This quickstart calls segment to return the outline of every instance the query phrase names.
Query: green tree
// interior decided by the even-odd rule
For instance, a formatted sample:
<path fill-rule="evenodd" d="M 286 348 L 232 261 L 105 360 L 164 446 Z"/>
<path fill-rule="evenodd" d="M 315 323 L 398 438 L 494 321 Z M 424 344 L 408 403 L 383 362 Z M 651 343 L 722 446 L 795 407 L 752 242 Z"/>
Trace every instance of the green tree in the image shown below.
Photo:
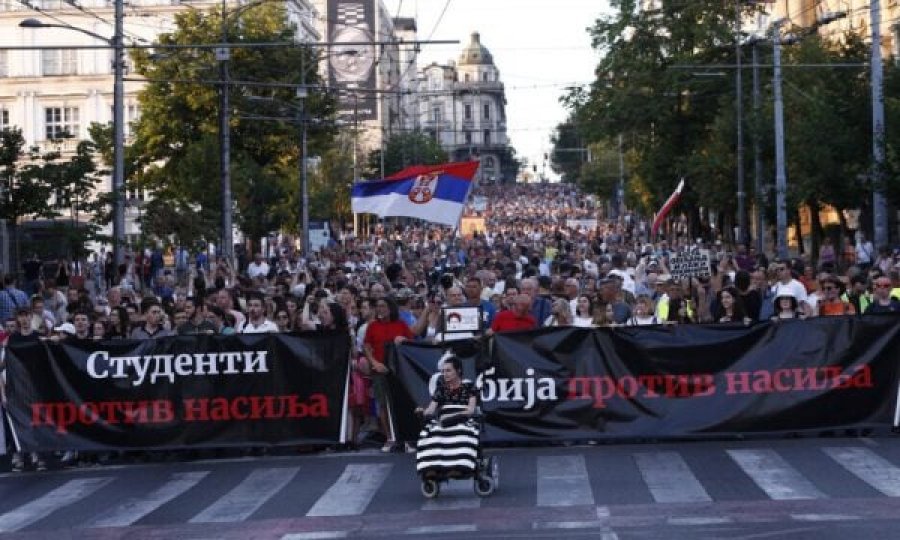
<path fill-rule="evenodd" d="M 134 146 L 144 168 L 139 182 L 160 202 L 147 206 L 145 220 L 155 235 L 213 241 L 219 237 L 221 202 L 218 132 L 218 86 L 208 82 L 219 78 L 213 49 L 184 48 L 162 58 L 139 51 L 135 53 L 135 70 L 150 80 L 140 95 L 142 117 L 135 127 Z M 320 119 L 323 127 L 310 135 L 309 148 L 311 156 L 332 145 L 334 100 L 319 89 L 317 55 L 310 47 L 283 47 L 232 48 L 229 66 L 231 80 L 248 82 L 231 86 L 230 132 L 231 136 L 230 166 L 236 225 L 253 240 L 271 231 L 295 227 L 291 213 L 284 211 L 284 202 L 296 189 L 296 173 L 300 157 L 299 130 L 291 112 L 281 121 L 259 120 L 260 115 L 271 116 L 271 109 L 250 99 L 259 95 L 287 104 L 295 101 L 296 84 L 312 85 L 304 103 L 308 118 Z M 283 5 L 276 3 L 248 4 L 224 15 L 232 42 L 288 42 L 294 39 L 294 28 L 288 24 Z M 176 31 L 158 37 L 162 45 L 184 45 L 220 42 L 222 11 L 203 12 L 192 10 L 175 15 Z M 179 209 L 194 208 L 198 219 L 188 227 L 180 221 L 166 220 L 165 202 Z"/>
<path fill-rule="evenodd" d="M 416 165 L 430 165 L 448 162 L 448 156 L 435 139 L 422 132 L 410 132 L 406 133 L 395 134 L 388 139 L 384 147 L 384 176 L 390 176 L 409 166 Z M 367 174 L 373 178 L 381 178 L 381 149 L 377 149 L 370 153 L 367 162 Z"/>
<path fill-rule="evenodd" d="M 733 208 L 734 174 L 710 178 L 707 157 L 710 127 L 720 115 L 733 115 L 733 101 L 723 96 L 733 92 L 733 84 L 728 77 L 696 77 L 704 64 L 726 64 L 734 62 L 734 5 L 716 0 L 700 0 L 689 2 L 663 2 L 658 10 L 639 9 L 637 0 L 616 0 L 610 3 L 615 11 L 610 15 L 601 16 L 589 30 L 594 46 L 602 56 L 595 70 L 597 77 L 587 90 L 575 89 L 562 99 L 570 109 L 578 131 L 586 140 L 612 146 L 621 134 L 626 142 L 626 151 L 634 157 L 633 165 L 628 167 L 627 185 L 639 185 L 642 199 L 647 206 L 639 209 L 649 212 L 668 196 L 680 177 L 686 176 L 693 185 L 701 184 L 716 192 L 716 198 L 726 203 L 725 209 Z M 684 198 L 684 208 L 697 209 L 703 192 L 688 191 Z M 733 154 L 732 148 L 724 159 Z"/>
<path fill-rule="evenodd" d="M 578 183 L 582 167 L 585 163 L 587 155 L 583 139 L 578 132 L 578 124 L 568 120 L 559 124 L 550 139 L 553 146 L 553 150 L 550 156 L 551 168 L 555 173 L 561 175 L 562 181 L 568 183 Z"/>

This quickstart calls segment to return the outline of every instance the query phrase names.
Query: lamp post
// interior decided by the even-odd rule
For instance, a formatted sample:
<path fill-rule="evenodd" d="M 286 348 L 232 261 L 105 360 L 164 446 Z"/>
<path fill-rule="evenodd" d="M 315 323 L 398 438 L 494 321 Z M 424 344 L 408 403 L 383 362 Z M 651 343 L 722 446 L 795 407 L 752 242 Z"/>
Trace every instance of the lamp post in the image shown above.
<path fill-rule="evenodd" d="M 114 0 L 114 35 L 109 38 L 85 29 L 66 24 L 46 23 L 36 19 L 25 19 L 18 24 L 23 28 L 62 28 L 76 31 L 107 43 L 112 48 L 114 55 L 113 63 L 114 77 L 113 102 L 113 163 L 111 192 L 113 196 L 113 248 L 114 260 L 117 266 L 124 263 L 125 226 L 123 193 L 124 189 L 124 55 L 123 36 L 124 0 Z"/>

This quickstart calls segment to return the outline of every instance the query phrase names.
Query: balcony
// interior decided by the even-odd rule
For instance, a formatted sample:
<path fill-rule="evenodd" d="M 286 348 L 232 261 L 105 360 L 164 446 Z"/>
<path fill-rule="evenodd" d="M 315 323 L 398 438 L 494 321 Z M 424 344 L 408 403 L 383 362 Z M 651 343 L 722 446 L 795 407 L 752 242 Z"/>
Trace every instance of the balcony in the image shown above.
<path fill-rule="evenodd" d="M 40 141 L 36 141 L 34 147 L 36 147 L 41 154 L 53 152 L 59 152 L 64 155 L 69 155 L 75 153 L 80 140 L 76 138 L 67 138 L 63 139 L 51 139 Z"/>

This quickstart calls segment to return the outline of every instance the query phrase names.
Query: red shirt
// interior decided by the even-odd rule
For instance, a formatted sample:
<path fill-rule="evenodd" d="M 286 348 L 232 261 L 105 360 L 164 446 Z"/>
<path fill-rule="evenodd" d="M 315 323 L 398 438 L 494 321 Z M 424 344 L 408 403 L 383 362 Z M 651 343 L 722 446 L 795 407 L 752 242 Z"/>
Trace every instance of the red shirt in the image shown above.
<path fill-rule="evenodd" d="M 400 319 L 393 321 L 372 320 L 367 327 L 364 343 L 371 346 L 374 359 L 381 363 L 384 363 L 385 353 L 385 346 L 399 336 L 403 336 L 411 340 L 413 336 L 407 324 Z"/>
<path fill-rule="evenodd" d="M 491 328 L 494 332 L 501 332 L 519 330 L 530 330 L 537 328 L 537 323 L 535 319 L 530 313 L 523 316 L 518 315 L 512 311 L 505 310 L 498 313 L 494 319 Z"/>

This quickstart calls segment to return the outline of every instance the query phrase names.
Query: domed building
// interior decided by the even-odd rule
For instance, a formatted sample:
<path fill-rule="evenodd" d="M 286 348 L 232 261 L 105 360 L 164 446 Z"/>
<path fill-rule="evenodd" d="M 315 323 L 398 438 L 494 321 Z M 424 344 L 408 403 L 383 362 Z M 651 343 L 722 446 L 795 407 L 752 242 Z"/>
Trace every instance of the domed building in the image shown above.
<path fill-rule="evenodd" d="M 481 164 L 476 181 L 482 184 L 514 183 L 518 167 L 506 131 L 506 100 L 504 87 L 490 51 L 481 43 L 480 34 L 475 32 L 455 63 L 451 60 L 445 65 L 432 63 L 421 70 L 418 111 L 418 128 L 432 136 L 448 152 L 451 161 L 480 160 Z"/>

